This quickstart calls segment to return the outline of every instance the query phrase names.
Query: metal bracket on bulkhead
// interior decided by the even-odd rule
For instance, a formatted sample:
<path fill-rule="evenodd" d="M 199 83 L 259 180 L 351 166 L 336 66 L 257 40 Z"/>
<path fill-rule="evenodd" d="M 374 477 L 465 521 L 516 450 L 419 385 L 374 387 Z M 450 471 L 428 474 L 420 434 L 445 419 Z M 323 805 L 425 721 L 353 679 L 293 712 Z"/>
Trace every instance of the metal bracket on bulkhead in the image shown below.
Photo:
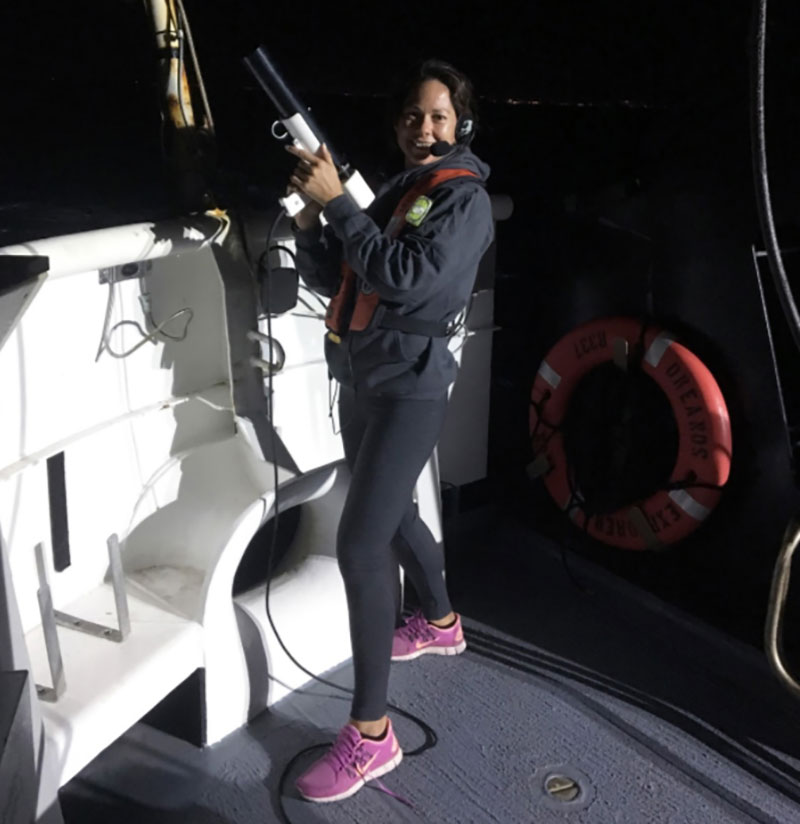
<path fill-rule="evenodd" d="M 35 553 L 39 583 L 37 594 L 42 622 L 46 650 L 53 687 L 47 687 L 37 683 L 36 688 L 39 698 L 45 701 L 54 702 L 58 700 L 66 688 L 62 659 L 56 629 L 56 621 L 53 606 L 51 593 L 46 573 L 43 545 L 40 541 L 35 547 Z"/>
<path fill-rule="evenodd" d="M 131 630 L 128 604 L 118 538 L 117 534 L 112 534 L 107 541 L 111 578 L 117 615 L 118 629 L 83 619 L 54 609 L 44 561 L 44 549 L 42 543 L 37 544 L 35 548 L 39 584 L 38 597 L 49 667 L 53 686 L 49 687 L 37 684 L 37 693 L 42 700 L 56 702 L 66 689 L 66 684 L 60 647 L 56 627 L 59 626 L 78 631 L 100 638 L 120 643 L 129 635 Z"/>

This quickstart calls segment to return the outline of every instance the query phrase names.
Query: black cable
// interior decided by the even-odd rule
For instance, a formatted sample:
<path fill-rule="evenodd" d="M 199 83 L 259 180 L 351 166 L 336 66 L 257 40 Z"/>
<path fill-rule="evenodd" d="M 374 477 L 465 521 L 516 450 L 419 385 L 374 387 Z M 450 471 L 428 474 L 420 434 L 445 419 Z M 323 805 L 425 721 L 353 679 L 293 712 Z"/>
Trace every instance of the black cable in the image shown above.
<path fill-rule="evenodd" d="M 312 317 L 316 319 L 323 319 L 324 315 L 320 314 L 312 305 L 303 298 L 298 295 L 297 298 L 297 302 L 301 304 L 309 311 L 310 315 L 303 315 L 300 313 L 291 313 L 297 316 L 306 317 Z"/>
<path fill-rule="evenodd" d="M 291 257 L 294 264 L 297 265 L 296 254 L 292 250 L 287 247 L 283 245 L 278 244 L 268 245 L 269 251 L 283 251 Z"/>
<path fill-rule="evenodd" d="M 268 621 L 280 647 L 292 663 L 312 679 L 327 686 L 352 695 L 353 690 L 323 678 L 301 665 L 285 645 L 276 627 L 271 614 L 269 597 L 278 530 L 279 506 L 279 483 L 277 459 L 277 443 L 273 412 L 273 370 L 267 371 L 267 412 L 270 424 L 273 472 L 274 500 L 272 509 L 273 513 L 273 526 L 268 553 L 265 595 L 265 608 Z M 387 707 L 419 726 L 425 737 L 425 741 L 416 749 L 404 752 L 404 756 L 411 757 L 419 755 L 435 746 L 438 740 L 435 730 L 422 719 L 387 701 Z M 327 748 L 330 744 L 326 743 L 311 746 L 296 754 L 285 767 L 280 777 L 278 785 L 278 805 L 285 824 L 292 824 L 283 804 L 283 790 L 290 772 L 296 762 L 305 754 L 316 749 Z M 270 228 L 267 240 L 267 251 L 272 248 L 272 239 L 279 223 L 285 212 L 280 210 Z M 266 311 L 267 335 L 272 340 L 271 314 L 269 304 L 269 287 L 266 291 Z M 272 269 L 268 254 L 266 254 L 266 276 L 270 278 Z"/>
<path fill-rule="evenodd" d="M 322 308 L 323 312 L 327 312 L 327 305 L 320 295 L 310 288 L 304 284 L 300 283 L 299 287 L 308 293 L 315 298 Z"/>

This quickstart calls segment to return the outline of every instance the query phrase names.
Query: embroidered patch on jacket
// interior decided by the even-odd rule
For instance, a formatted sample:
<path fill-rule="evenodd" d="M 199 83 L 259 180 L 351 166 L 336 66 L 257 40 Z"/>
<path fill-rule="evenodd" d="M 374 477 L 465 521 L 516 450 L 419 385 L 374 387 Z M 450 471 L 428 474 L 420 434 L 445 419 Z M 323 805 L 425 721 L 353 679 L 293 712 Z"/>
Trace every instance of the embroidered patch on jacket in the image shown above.
<path fill-rule="evenodd" d="M 419 227 L 427 215 L 433 203 L 431 199 L 425 196 L 419 196 L 405 215 L 405 221 L 416 227 Z"/>

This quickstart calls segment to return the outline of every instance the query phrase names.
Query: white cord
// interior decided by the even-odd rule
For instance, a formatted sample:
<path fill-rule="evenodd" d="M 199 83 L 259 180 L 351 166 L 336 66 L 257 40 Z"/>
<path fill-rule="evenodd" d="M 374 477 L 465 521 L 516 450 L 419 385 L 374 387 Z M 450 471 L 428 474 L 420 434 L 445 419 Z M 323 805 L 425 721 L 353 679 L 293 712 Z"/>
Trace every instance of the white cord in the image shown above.
<path fill-rule="evenodd" d="M 171 316 L 154 328 L 152 332 L 146 333 L 137 321 L 127 320 L 119 321 L 109 330 L 102 347 L 113 357 L 120 359 L 127 357 L 149 341 L 155 342 L 156 338 L 160 333 L 174 341 L 180 341 L 185 339 L 187 334 L 189 325 L 193 317 L 193 310 L 187 306 L 174 312 Z M 114 352 L 109 343 L 110 336 L 122 325 L 134 326 L 143 337 L 136 345 L 122 353 Z M 182 336 L 173 336 L 163 332 L 165 326 L 175 319 L 184 314 L 189 314 L 187 319 Z"/>
<path fill-rule="evenodd" d="M 155 327 L 152 332 L 146 333 L 137 321 L 123 320 L 109 328 L 111 318 L 115 301 L 115 285 L 114 281 L 109 281 L 109 291 L 102 333 L 95 359 L 96 363 L 104 351 L 108 352 L 110 356 L 119 359 L 127 357 L 149 341 L 155 342 L 155 338 L 160 335 L 173 341 L 181 341 L 185 339 L 188 333 L 188 329 L 194 314 L 191 308 L 185 307 L 175 312 L 161 324 L 155 325 L 151 312 L 147 311 L 145 313 L 149 322 Z M 120 353 L 113 350 L 110 345 L 110 337 L 118 328 L 125 325 L 133 325 L 142 336 L 142 340 L 129 350 Z M 173 335 L 164 331 L 165 327 L 173 320 L 184 314 L 188 315 L 185 326 L 181 335 Z"/>

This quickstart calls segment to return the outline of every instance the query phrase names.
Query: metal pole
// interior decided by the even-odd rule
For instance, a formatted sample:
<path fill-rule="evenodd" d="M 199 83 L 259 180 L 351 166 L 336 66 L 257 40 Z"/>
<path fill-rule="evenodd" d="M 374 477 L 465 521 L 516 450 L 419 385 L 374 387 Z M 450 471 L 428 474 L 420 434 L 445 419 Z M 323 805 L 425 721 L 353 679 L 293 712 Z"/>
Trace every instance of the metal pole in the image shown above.
<path fill-rule="evenodd" d="M 179 25 L 178 11 L 175 0 L 149 0 L 150 11 L 153 20 L 164 89 L 164 97 L 167 111 L 174 126 L 178 129 L 195 126 L 194 117 L 184 62 L 183 33 Z"/>
<path fill-rule="evenodd" d="M 789 672 L 783 662 L 783 651 L 782 640 L 784 608 L 789 589 L 792 557 L 800 542 L 800 521 L 793 519 L 788 525 L 774 569 L 765 630 L 765 646 L 769 663 L 780 681 L 796 698 L 800 698 L 800 685 Z"/>

